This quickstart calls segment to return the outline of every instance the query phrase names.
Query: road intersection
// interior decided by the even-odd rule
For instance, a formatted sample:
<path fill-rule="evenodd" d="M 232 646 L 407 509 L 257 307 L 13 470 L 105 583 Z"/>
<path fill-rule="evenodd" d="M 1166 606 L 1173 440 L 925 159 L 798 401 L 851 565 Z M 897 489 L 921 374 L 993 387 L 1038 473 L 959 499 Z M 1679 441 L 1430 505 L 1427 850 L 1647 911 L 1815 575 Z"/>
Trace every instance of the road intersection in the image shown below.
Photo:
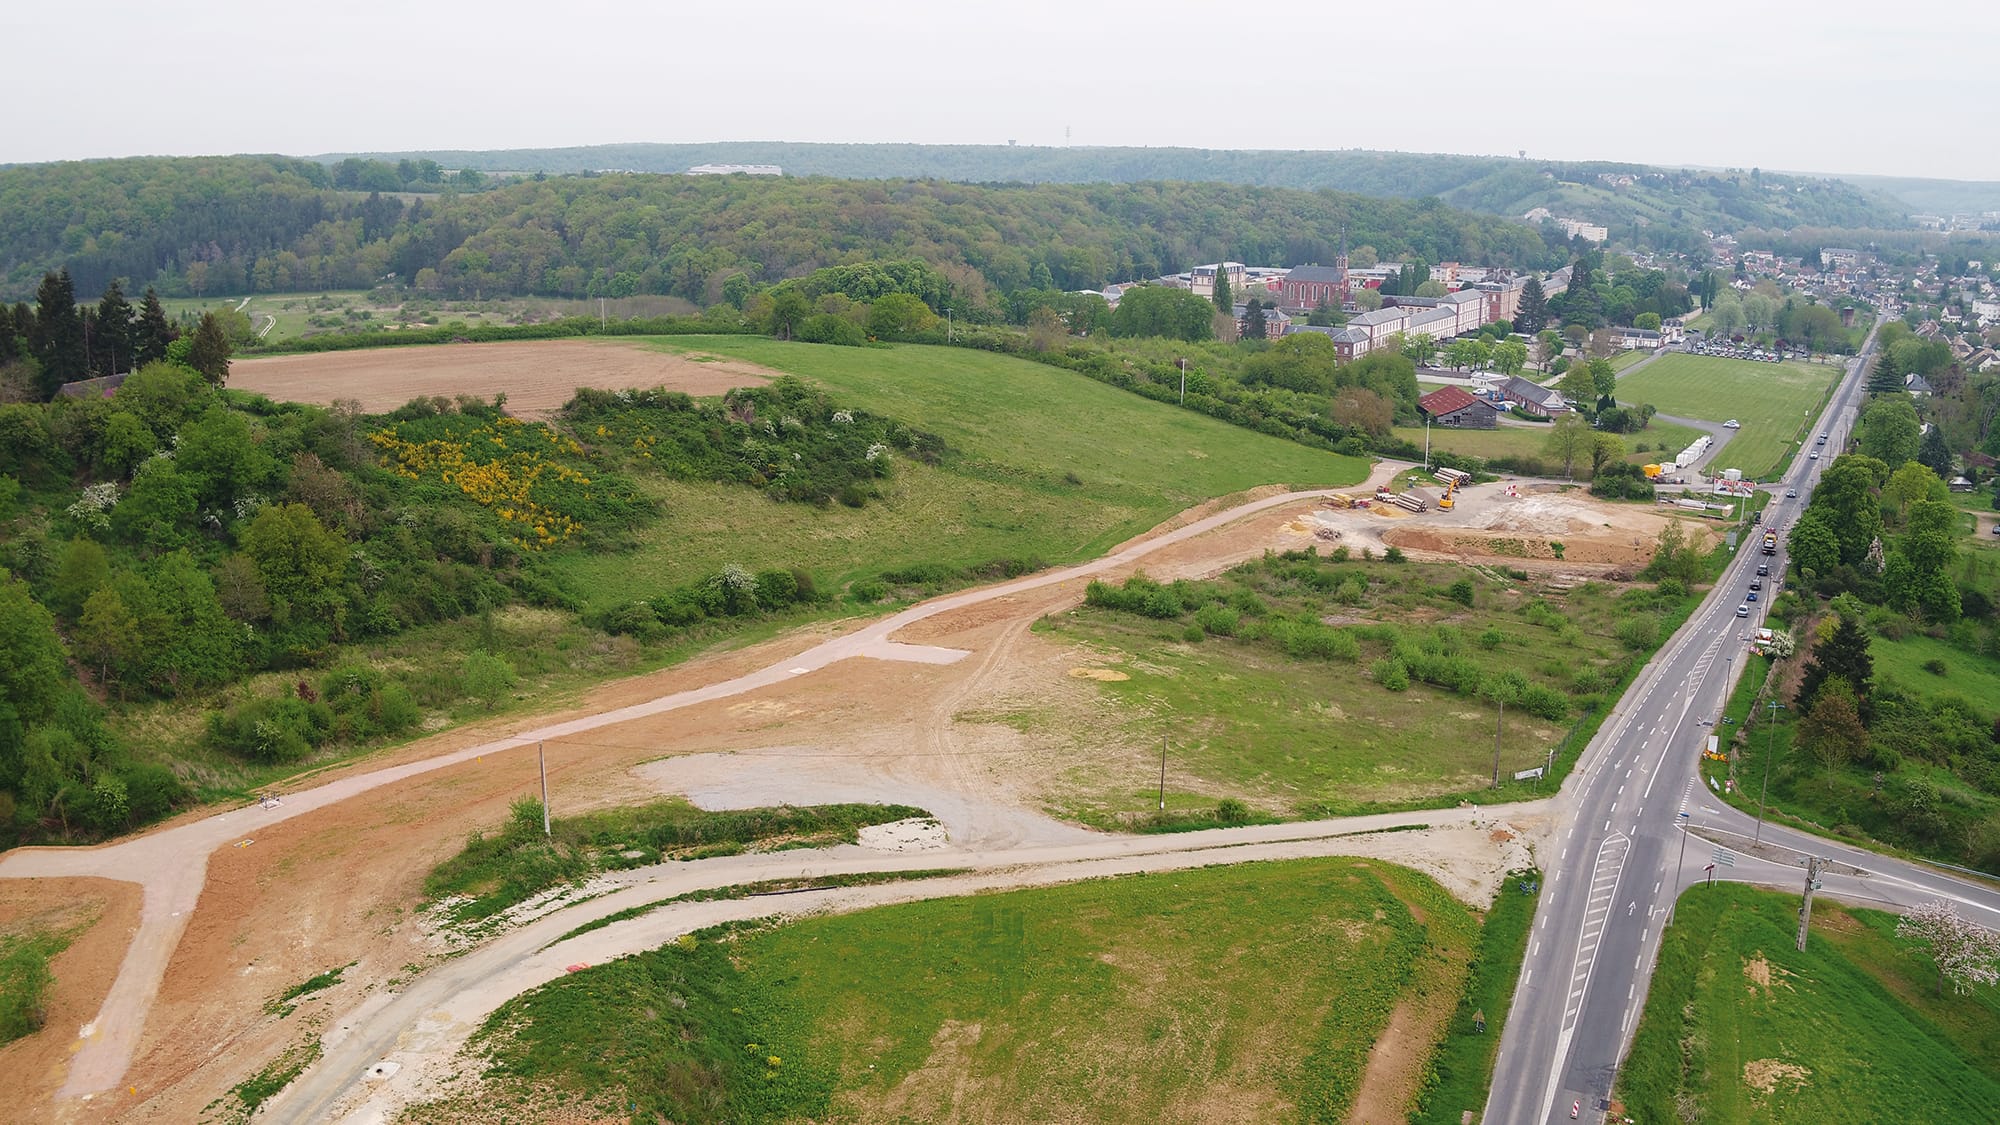
<path fill-rule="evenodd" d="M 1603 1121 L 1622 1060 L 1635 1032 L 1672 904 L 1682 888 L 1701 875 L 1723 840 L 1726 878 L 1786 888 L 1802 887 L 1804 855 L 1826 857 L 1842 865 L 1823 877 L 1824 894 L 1897 909 L 1936 897 L 1950 898 L 1983 924 L 2000 926 L 2000 889 L 1765 823 L 1755 851 L 1743 853 L 1757 834 L 1754 820 L 1705 788 L 1696 766 L 1711 723 L 1722 711 L 1768 601 L 1753 604 L 1750 618 L 1736 617 L 1737 602 L 1761 556 L 1746 541 L 1710 595 L 1635 681 L 1585 753 L 1585 765 L 1564 787 L 1540 904 L 1504 1033 L 1484 1121 L 1492 1125 L 1520 1125 L 1571 1120 L 1571 1106 L 1581 1104 L 1580 1120 Z M 1831 398 L 1819 430 L 1829 435 L 1827 449 L 1842 449 L 1861 398 L 1861 378 L 1876 338 L 1872 335 Z M 1825 461 L 1799 457 L 1775 487 L 1798 489 L 1800 499 L 1776 499 L 1764 512 L 1766 526 L 1780 526 L 1802 509 Z"/>

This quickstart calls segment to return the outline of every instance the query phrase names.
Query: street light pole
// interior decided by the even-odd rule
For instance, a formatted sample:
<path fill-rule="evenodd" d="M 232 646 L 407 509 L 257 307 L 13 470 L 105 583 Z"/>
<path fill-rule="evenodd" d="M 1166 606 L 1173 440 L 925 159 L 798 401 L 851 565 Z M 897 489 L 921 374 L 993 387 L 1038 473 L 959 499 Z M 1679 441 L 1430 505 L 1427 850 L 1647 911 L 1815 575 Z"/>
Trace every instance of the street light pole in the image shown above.
<path fill-rule="evenodd" d="M 1179 360 L 1180 368 L 1180 380 L 1179 403 L 1184 406 L 1185 398 L 1185 391 L 1187 360 L 1183 357 Z"/>
<path fill-rule="evenodd" d="M 1676 884 L 1673 898 L 1670 902 L 1666 925 L 1672 926 L 1680 888 L 1681 873 L 1684 862 L 1686 840 L 1689 833 L 1689 813 L 1682 812 L 1677 815 L 1680 822 L 1681 837 L 1679 853 L 1675 870 Z"/>
<path fill-rule="evenodd" d="M 1497 700 L 1498 706 L 1498 715 L 1496 719 L 1495 751 L 1493 777 L 1493 788 L 1498 789 L 1500 785 L 1501 734 L 1504 722 L 1504 713 L 1505 699 L 1502 697 Z"/>
<path fill-rule="evenodd" d="M 1758 819 L 1753 843 L 1761 843 L 1761 830 L 1765 813 L 1765 802 L 1768 790 L 1768 779 L 1771 759 L 1774 754 L 1775 728 L 1775 711 L 1783 706 L 1777 700 L 1773 699 L 1769 701 L 1769 721 L 1771 725 L 1767 734 L 1767 753 L 1762 774 Z"/>

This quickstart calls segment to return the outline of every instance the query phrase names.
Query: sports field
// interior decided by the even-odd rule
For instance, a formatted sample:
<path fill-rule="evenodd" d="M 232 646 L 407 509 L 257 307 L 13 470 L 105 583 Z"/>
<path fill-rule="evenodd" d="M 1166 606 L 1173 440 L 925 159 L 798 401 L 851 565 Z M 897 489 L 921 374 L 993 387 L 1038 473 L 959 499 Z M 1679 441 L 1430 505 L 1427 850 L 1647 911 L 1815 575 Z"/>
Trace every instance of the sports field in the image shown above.
<path fill-rule="evenodd" d="M 1721 422 L 1736 418 L 1742 425 L 1710 466 L 1716 470 L 1737 468 L 1753 478 L 1772 477 L 1807 434 L 1843 367 L 1795 362 L 1769 363 L 1673 353 L 1618 381 L 1618 399 L 1630 405 L 1649 403 L 1664 413 Z"/>

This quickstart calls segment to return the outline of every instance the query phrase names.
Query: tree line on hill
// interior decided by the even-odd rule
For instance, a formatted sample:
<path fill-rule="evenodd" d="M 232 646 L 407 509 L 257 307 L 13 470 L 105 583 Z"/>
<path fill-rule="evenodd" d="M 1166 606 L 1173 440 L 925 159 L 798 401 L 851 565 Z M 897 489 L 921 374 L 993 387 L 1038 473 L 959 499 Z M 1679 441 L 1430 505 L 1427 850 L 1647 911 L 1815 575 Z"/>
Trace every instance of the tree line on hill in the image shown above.
<path fill-rule="evenodd" d="M 1629 244 L 1665 250 L 1700 249 L 1703 230 L 1736 231 L 1745 227 L 1902 226 L 1911 207 L 1843 179 L 1737 170 L 1681 170 L 1613 162 L 1569 162 L 1487 156 L 1368 151 L 1249 150 L 1083 146 L 824 144 L 777 142 L 725 142 L 687 145 L 628 144 L 555 149 L 377 154 L 377 160 L 427 158 L 456 168 L 582 174 L 609 168 L 669 173 L 708 163 L 777 164 L 789 175 L 849 178 L 933 178 L 978 183 L 1218 182 L 1411 198 L 1436 197 L 1456 208 L 1519 217 L 1537 205 L 1604 223 Z"/>
<path fill-rule="evenodd" d="M 0 170 L 0 293 L 25 298 L 43 274 L 67 266 L 80 292 L 100 292 L 113 278 L 175 296 L 371 287 L 389 275 L 416 289 L 464 296 L 518 294 L 575 297 L 668 294 L 712 306 L 732 276 L 760 285 L 854 261 L 916 257 L 947 272 L 967 312 L 989 306 L 989 293 L 1026 288 L 1073 290 L 1165 274 L 1221 258 L 1278 263 L 1334 260 L 1342 231 L 1389 254 L 1534 269 L 1563 261 L 1567 250 L 1525 225 L 1453 210 L 1435 200 L 1374 199 L 1323 191 L 1186 183 L 990 186 L 918 180 L 849 181 L 791 178 L 618 175 L 517 181 L 474 194 L 454 192 L 408 201 L 391 194 L 336 190 L 324 166 L 278 158 L 243 157 L 37 165 Z"/>

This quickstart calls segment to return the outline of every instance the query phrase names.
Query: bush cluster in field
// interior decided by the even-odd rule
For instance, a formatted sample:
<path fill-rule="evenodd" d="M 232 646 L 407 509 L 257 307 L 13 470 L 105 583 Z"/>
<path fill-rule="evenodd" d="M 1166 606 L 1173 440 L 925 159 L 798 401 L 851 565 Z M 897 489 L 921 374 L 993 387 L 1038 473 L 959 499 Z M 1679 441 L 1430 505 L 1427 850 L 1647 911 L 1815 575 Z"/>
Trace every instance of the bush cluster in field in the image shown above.
<path fill-rule="evenodd" d="M 622 869 L 669 859 L 696 859 L 735 854 L 752 845 L 776 840 L 787 846 L 817 846 L 853 842 L 860 827 L 928 816 L 923 809 L 898 805 L 843 804 L 708 812 L 677 799 L 556 818 L 545 837 L 540 802 L 525 798 L 512 806 L 510 818 L 495 834 L 474 833 L 461 853 L 437 866 L 426 879 L 425 893 L 433 898 L 466 896 L 453 912 L 461 922 L 486 918 L 558 884 L 579 881 L 596 871 Z"/>
<path fill-rule="evenodd" d="M 523 551 L 538 551 L 566 543 L 591 528 L 629 529 L 651 510 L 624 482 L 591 478 L 582 447 L 572 438 L 538 423 L 531 424 L 500 414 L 499 405 L 442 413 L 434 400 L 418 399 L 388 416 L 392 425 L 369 434 L 385 468 L 429 491 L 429 486 L 458 491 L 499 521 L 498 532 Z"/>
<path fill-rule="evenodd" d="M 1280 651 L 1291 659 L 1355 664 L 1368 660 L 1368 674 L 1383 689 L 1400 692 L 1419 682 L 1462 695 L 1503 696 L 1510 705 L 1555 722 L 1568 718 L 1576 706 L 1595 706 L 1596 694 L 1621 681 L 1627 669 L 1617 664 L 1581 668 L 1566 676 L 1571 691 L 1536 682 L 1514 668 L 1495 669 L 1490 653 L 1505 642 L 1504 633 L 1492 625 L 1471 636 L 1449 622 L 1422 629 L 1387 621 L 1328 625 L 1324 618 L 1327 607 L 1359 607 L 1404 590 L 1405 584 L 1379 566 L 1351 565 L 1344 547 L 1325 557 L 1308 550 L 1273 553 L 1233 570 L 1217 581 L 1161 584 L 1140 573 L 1117 585 L 1094 580 L 1086 589 L 1085 604 L 1171 622 L 1185 622 L 1181 639 L 1227 638 Z M 1657 644 L 1662 615 L 1686 596 L 1635 587 L 1621 596 L 1617 639 L 1630 650 L 1645 651 Z M 1541 598 L 1520 606 L 1519 615 L 1530 624 L 1547 627 L 1570 645 L 1581 640 L 1577 627 Z M 1439 600 L 1471 608 L 1476 590 L 1468 577 L 1431 592 Z"/>
<path fill-rule="evenodd" d="M 890 475 L 893 455 L 907 455 L 934 465 L 947 452 L 940 438 L 865 412 L 839 409 L 823 392 L 789 376 L 762 387 L 733 389 L 719 402 L 699 402 L 681 392 L 579 390 L 563 413 L 572 430 L 604 452 L 654 467 L 678 479 L 739 482 L 779 500 L 861 507 L 873 496 L 874 482 Z"/>

